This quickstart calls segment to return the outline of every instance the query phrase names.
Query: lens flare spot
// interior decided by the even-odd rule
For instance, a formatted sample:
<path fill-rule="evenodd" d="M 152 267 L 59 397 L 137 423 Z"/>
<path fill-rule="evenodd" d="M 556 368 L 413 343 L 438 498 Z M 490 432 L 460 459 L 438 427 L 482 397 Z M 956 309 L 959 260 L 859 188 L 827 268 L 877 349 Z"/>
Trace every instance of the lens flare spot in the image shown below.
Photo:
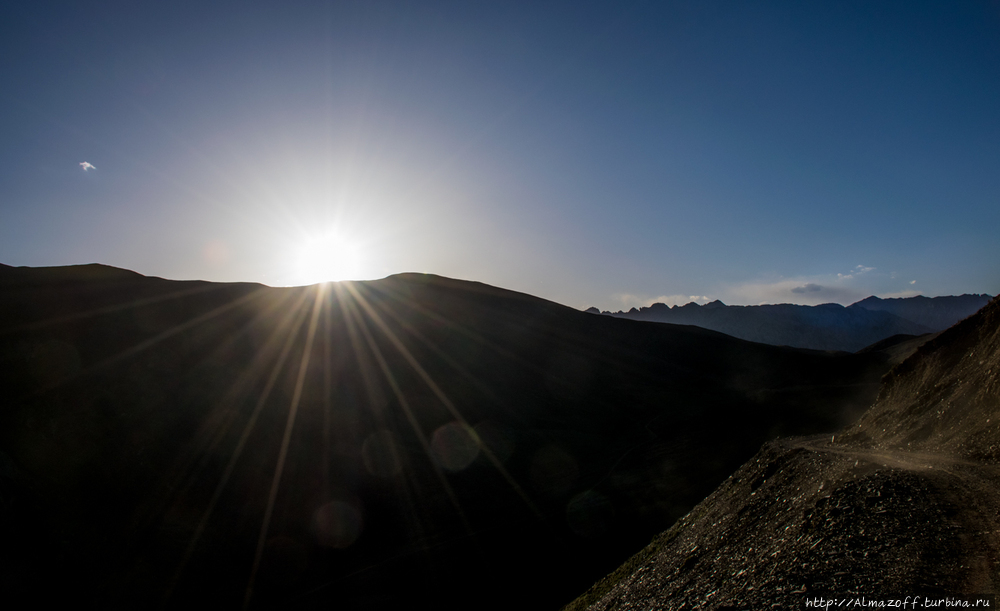
<path fill-rule="evenodd" d="M 480 451 L 480 441 L 474 429 L 460 422 L 453 422 L 437 428 L 432 437 L 431 446 L 434 457 L 441 466 L 451 471 L 458 471 L 466 468 L 474 461 Z"/>
<path fill-rule="evenodd" d="M 207 263 L 213 267 L 222 267 L 229 263 L 231 256 L 230 250 L 227 244 L 221 240 L 212 240 L 204 245 L 202 252 L 202 259 Z"/>
<path fill-rule="evenodd" d="M 344 549 L 351 545 L 361 534 L 363 526 L 361 511 L 352 504 L 344 501 L 332 501 L 322 506 L 314 512 L 312 525 L 315 538 L 318 544 L 327 547 L 338 549 Z"/>
<path fill-rule="evenodd" d="M 402 466 L 399 449 L 391 432 L 383 429 L 368 436 L 365 440 L 362 447 L 362 457 L 365 467 L 369 473 L 377 477 L 387 478 L 397 475 L 401 472 Z"/>

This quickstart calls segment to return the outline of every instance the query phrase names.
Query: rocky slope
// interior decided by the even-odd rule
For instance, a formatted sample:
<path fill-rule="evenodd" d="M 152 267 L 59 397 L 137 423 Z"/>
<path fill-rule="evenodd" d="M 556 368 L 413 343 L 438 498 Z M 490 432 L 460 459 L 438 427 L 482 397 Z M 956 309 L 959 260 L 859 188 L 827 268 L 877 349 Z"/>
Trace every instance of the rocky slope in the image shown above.
<path fill-rule="evenodd" d="M 1000 468 L 996 448 L 1000 445 L 998 369 L 1000 360 L 1000 300 L 993 300 L 987 307 L 924 345 L 887 375 L 875 406 L 842 435 L 779 441 L 767 445 L 683 519 L 574 602 L 566 609 L 802 609 L 807 598 L 840 594 L 879 600 L 912 595 L 933 599 L 995 594 L 1000 586 Z"/>
<path fill-rule="evenodd" d="M 988 307 L 920 347 L 915 357 L 897 366 L 886 376 L 876 405 L 844 436 L 845 440 L 868 443 L 883 449 L 893 448 L 943 452 L 969 458 L 993 461 L 1000 459 L 1000 307 L 995 299 Z"/>

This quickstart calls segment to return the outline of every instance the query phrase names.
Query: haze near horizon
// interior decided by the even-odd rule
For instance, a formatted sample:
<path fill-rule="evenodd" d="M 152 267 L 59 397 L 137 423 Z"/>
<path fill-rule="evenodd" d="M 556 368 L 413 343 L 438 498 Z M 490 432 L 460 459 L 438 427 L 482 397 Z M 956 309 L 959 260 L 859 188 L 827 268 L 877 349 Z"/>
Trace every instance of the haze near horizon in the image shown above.
<path fill-rule="evenodd" d="M 928 2 L 844 3 L 446 3 L 352 2 L 160 4 L 39 2 L 0 8 L 0 214 L 0 263 L 39 266 L 97 262 L 169 278 L 290 285 L 418 271 L 485 282 L 581 308 L 620 309 L 660 302 L 847 304 L 873 294 L 883 297 L 1000 292 L 1000 246 L 992 234 L 1000 219 L 1000 116 L 1000 3 L 970 2 L 955 6 Z"/>

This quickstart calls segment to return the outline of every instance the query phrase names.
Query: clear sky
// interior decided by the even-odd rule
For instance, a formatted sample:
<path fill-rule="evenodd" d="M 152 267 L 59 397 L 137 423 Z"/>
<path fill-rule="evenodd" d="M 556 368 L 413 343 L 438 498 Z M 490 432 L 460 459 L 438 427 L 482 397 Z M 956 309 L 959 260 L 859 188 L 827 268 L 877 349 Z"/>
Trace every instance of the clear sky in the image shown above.
<path fill-rule="evenodd" d="M 295 284 L 419 271 L 481 281 L 578 307 L 614 308 L 720 298 L 729 304 L 852 302 L 866 295 L 1000 293 L 1000 2 L 710 2 L 384 2 L 358 2 L 5 2 L 0 9 L 0 263 L 37 266 L 100 262 L 167 278 Z"/>

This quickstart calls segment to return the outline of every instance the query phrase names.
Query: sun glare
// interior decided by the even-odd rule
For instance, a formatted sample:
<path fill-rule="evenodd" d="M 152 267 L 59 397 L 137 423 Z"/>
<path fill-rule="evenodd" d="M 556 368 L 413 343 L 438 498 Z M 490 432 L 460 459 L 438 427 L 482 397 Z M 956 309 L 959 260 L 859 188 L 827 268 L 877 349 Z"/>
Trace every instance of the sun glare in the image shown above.
<path fill-rule="evenodd" d="M 295 284 L 306 285 L 330 281 L 353 280 L 359 279 L 363 272 L 363 252 L 358 242 L 338 232 L 331 231 L 305 240 L 298 250 L 294 267 Z"/>

